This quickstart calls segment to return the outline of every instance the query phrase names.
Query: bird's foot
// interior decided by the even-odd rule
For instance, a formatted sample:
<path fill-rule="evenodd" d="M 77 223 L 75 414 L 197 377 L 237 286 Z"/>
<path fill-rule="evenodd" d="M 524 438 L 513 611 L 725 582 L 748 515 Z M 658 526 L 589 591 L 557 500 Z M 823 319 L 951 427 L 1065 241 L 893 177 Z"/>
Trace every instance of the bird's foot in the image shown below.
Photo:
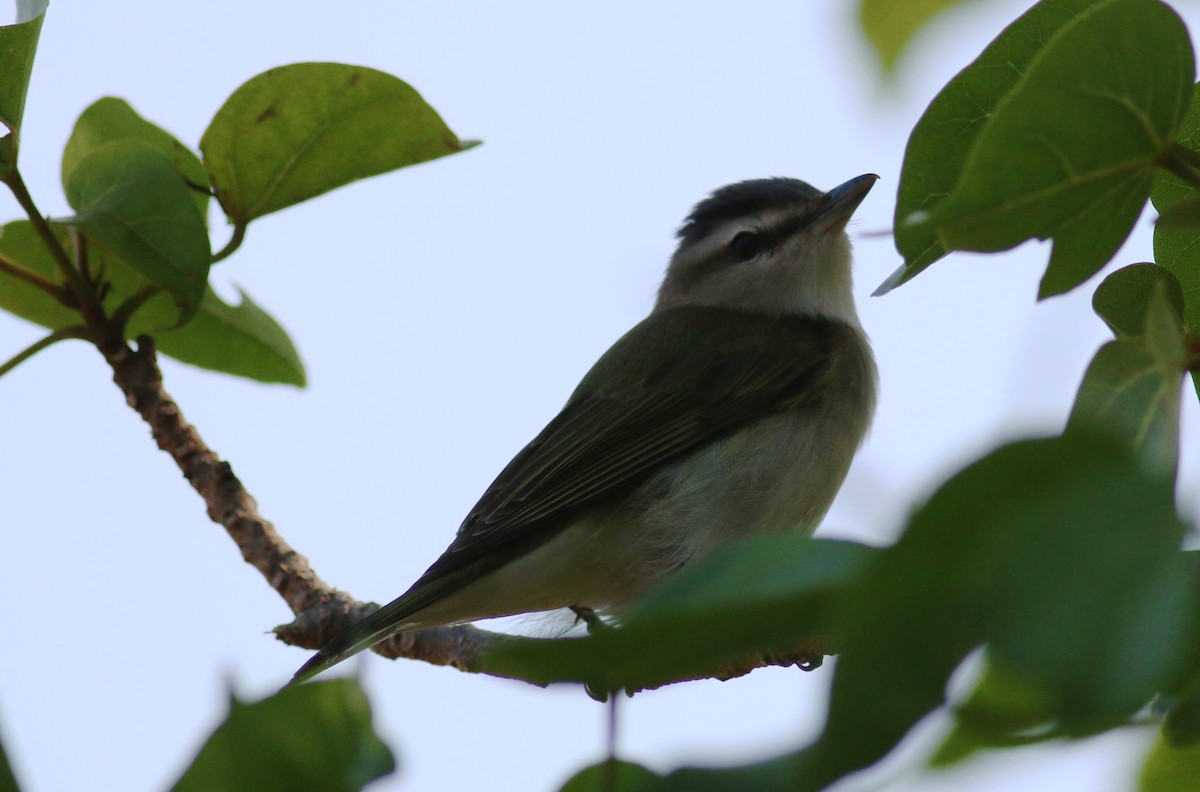
<path fill-rule="evenodd" d="M 570 606 L 570 610 L 575 614 L 577 623 L 582 622 L 586 625 L 589 635 L 594 635 L 606 630 L 612 629 L 594 609 L 584 606 Z"/>

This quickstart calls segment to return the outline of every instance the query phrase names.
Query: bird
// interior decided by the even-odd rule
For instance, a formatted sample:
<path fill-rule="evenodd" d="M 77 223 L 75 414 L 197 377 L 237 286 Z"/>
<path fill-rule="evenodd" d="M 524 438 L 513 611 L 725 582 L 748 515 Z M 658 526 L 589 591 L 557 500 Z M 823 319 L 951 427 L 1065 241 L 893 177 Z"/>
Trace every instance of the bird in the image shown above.
<path fill-rule="evenodd" d="M 848 221 L 879 177 L 866 173 L 824 192 L 799 179 L 778 177 L 742 181 L 719 188 L 697 204 L 683 222 L 652 311 L 600 357 L 550 423 L 510 461 L 466 516 L 448 548 L 406 592 L 331 640 L 297 671 L 289 684 L 302 682 L 397 633 L 516 614 L 572 608 L 580 616 L 619 616 L 654 584 L 740 538 L 788 532 L 812 533 L 828 510 L 872 421 L 876 399 L 878 371 L 853 298 Z"/>

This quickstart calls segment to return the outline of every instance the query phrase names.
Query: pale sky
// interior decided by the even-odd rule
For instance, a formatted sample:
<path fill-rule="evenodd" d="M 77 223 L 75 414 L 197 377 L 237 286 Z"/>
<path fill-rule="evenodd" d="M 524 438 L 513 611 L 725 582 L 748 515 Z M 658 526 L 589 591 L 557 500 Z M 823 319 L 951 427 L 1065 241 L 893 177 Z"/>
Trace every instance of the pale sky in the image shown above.
<path fill-rule="evenodd" d="M 920 38 L 892 86 L 884 85 L 856 29 L 852 3 L 801 2 L 409 3 L 232 2 L 111 4 L 58 0 L 49 8 L 26 111 L 21 167 L 43 213 L 67 215 L 58 175 L 60 153 L 78 112 L 101 95 L 116 95 L 193 147 L 219 105 L 241 82 L 274 65 L 318 59 L 364 64 L 414 84 L 460 136 L 485 141 L 473 151 L 348 187 L 252 224 L 241 252 L 214 269 L 213 280 L 228 298 L 237 282 L 288 328 L 308 367 L 310 388 L 266 387 L 164 361 L 166 387 L 215 451 L 231 463 L 266 515 L 327 581 L 363 600 L 388 601 L 403 592 L 449 542 L 463 515 L 504 464 L 550 419 L 596 357 L 649 310 L 679 223 L 694 203 L 725 182 L 774 175 L 796 176 L 826 189 L 867 171 L 883 176 L 853 223 L 861 313 L 880 362 L 882 393 L 875 426 L 821 534 L 881 542 L 894 535 L 909 509 L 951 471 L 1007 438 L 1060 429 L 1086 363 L 1108 332 L 1088 307 L 1094 284 L 1039 306 L 1033 300 L 1049 248 L 1033 244 L 997 257 L 954 255 L 883 299 L 866 296 L 900 264 L 888 236 L 906 134 L 940 86 L 1027 4 L 1018 0 L 988 0 L 949 16 Z M 27 791 L 166 789 L 220 718 L 228 686 L 255 698 L 279 687 L 309 653 L 277 643 L 266 631 L 290 619 L 287 609 L 236 549 L 121 397 L 100 355 L 79 342 L 46 351 L 0 381 L 0 492 L 7 518 L 0 540 L 0 574 L 8 593 L 0 667 L 0 734 Z M 381 730 L 397 753 L 402 771 L 373 790 L 556 789 L 574 771 L 603 757 L 605 711 L 575 687 L 548 689 L 371 656 L 344 669 L 363 672 Z M 816 673 L 764 669 L 737 681 L 692 683 L 638 696 L 623 706 L 621 755 L 665 772 L 684 763 L 743 763 L 794 748 L 819 730 L 832 662 Z M 969 789 L 1125 790 L 1150 734 L 1105 736 L 1067 751 L 1053 747 L 1008 753 L 919 784 L 891 769 L 892 790 L 940 790 Z M 42 330 L 0 314 L 0 359 L 39 339 Z M 1144 217 L 1118 264 L 1149 259 L 1149 220 Z M 1182 507 L 1195 514 L 1198 465 L 1187 458 Z M 3 194 L 0 219 L 20 216 L 14 200 Z M 1196 434 L 1195 399 L 1190 398 L 1184 437 Z M 228 233 L 214 214 L 216 248 Z"/>

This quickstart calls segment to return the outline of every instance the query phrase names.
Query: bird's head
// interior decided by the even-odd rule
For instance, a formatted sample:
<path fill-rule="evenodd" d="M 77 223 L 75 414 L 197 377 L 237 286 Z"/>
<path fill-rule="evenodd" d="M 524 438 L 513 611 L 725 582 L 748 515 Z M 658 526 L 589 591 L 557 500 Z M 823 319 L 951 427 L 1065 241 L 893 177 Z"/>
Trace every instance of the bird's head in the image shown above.
<path fill-rule="evenodd" d="M 786 177 L 745 181 L 722 187 L 695 207 L 678 232 L 679 243 L 659 292 L 656 310 L 685 305 L 705 305 L 736 308 L 774 316 L 783 314 L 816 315 L 859 324 L 853 301 L 849 240 L 845 231 L 848 220 L 879 177 L 869 173 L 855 178 L 825 193 L 802 181 Z"/>

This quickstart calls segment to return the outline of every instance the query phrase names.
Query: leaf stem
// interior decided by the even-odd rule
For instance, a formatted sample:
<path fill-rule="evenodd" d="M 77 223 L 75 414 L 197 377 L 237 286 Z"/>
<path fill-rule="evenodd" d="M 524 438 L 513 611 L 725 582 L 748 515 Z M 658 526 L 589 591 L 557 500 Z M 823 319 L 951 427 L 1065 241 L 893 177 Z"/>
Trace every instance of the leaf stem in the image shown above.
<path fill-rule="evenodd" d="M 1200 189 L 1200 153 L 1178 143 L 1174 143 L 1163 165 L 1166 169 L 1187 183 L 1194 188 Z"/>
<path fill-rule="evenodd" d="M 111 315 L 111 333 L 118 339 L 124 339 L 127 325 L 132 316 L 151 299 L 162 291 L 162 287 L 155 285 L 148 285 L 122 302 Z"/>
<path fill-rule="evenodd" d="M 77 300 L 79 309 L 88 327 L 101 328 L 105 320 L 103 309 L 90 284 L 80 271 L 76 268 L 45 217 L 38 210 L 24 182 L 19 170 L 15 169 L 4 177 L 4 182 L 10 189 L 44 243 L 56 265 L 62 273 L 69 288 Z"/>
<path fill-rule="evenodd" d="M 38 273 L 28 269 L 0 253 L 0 271 L 25 282 L 45 292 L 58 302 L 69 308 L 77 308 L 71 293 L 58 284 L 54 283 Z"/>
<path fill-rule="evenodd" d="M 0 365 L 0 378 L 17 366 L 37 353 L 60 341 L 71 338 L 82 339 L 88 339 L 88 329 L 81 325 L 77 325 L 58 329 L 31 345 Z"/>
<path fill-rule="evenodd" d="M 226 246 L 212 256 L 211 263 L 216 263 L 226 258 L 238 249 L 244 240 L 246 228 L 246 224 L 240 223 L 236 223 L 234 227 L 232 236 Z"/>

